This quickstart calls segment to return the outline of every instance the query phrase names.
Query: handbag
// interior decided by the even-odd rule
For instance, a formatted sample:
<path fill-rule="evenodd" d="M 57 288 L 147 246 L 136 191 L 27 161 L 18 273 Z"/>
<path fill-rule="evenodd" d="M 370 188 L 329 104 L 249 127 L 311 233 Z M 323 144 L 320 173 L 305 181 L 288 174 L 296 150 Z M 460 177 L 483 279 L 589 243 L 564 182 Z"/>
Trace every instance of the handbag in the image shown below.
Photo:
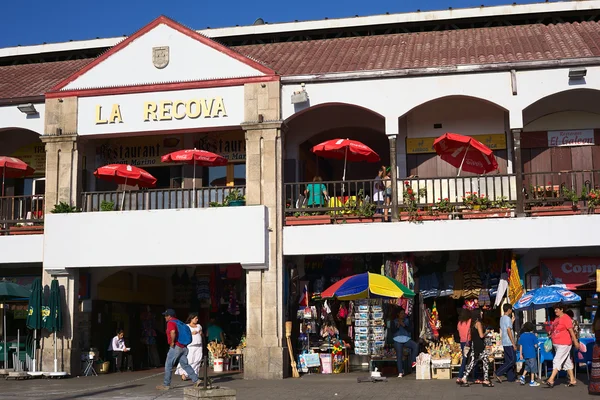
<path fill-rule="evenodd" d="M 465 346 L 463 350 L 463 355 L 466 359 L 467 358 L 470 351 L 471 350 L 470 345 L 465 345 Z"/>
<path fill-rule="evenodd" d="M 544 351 L 547 352 L 551 352 L 553 348 L 553 344 L 551 339 L 549 337 L 544 343 Z"/>

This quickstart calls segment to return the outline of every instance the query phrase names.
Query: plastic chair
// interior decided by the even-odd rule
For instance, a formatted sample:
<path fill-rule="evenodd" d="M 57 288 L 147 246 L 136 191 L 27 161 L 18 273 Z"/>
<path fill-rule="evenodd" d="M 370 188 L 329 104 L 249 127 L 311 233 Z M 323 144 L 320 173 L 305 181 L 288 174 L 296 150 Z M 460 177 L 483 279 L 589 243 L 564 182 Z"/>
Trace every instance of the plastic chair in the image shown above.
<path fill-rule="evenodd" d="M 541 344 L 538 349 L 539 367 L 539 372 L 541 376 L 542 370 L 542 369 L 546 361 L 552 361 L 555 355 L 551 352 L 546 352 L 543 347 L 543 344 Z M 546 371 L 545 376 L 547 379 L 548 375 L 548 368 L 546 365 Z"/>

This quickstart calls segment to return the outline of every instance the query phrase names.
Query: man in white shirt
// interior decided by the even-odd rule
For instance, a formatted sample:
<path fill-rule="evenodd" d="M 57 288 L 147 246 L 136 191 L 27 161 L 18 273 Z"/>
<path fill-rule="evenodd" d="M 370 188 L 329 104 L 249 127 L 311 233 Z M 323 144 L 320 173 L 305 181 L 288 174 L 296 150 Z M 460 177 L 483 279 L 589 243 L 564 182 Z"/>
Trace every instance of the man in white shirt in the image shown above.
<path fill-rule="evenodd" d="M 121 372 L 121 368 L 123 363 L 123 357 L 125 357 L 127 361 L 127 371 L 133 371 L 133 362 L 131 354 L 129 350 L 126 346 L 124 340 L 124 330 L 119 330 L 116 335 L 112 340 L 109 346 L 108 350 L 112 352 L 113 359 L 115 359 L 117 372 Z"/>

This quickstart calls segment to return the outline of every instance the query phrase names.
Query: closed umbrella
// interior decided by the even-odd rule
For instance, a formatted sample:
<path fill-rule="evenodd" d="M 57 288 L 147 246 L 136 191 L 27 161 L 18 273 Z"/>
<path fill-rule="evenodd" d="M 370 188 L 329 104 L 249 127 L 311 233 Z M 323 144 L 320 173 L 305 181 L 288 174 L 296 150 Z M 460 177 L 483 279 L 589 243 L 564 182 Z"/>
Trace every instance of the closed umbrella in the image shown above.
<path fill-rule="evenodd" d="M 147 188 L 156 186 L 157 179 L 145 170 L 134 166 L 123 164 L 110 164 L 99 168 L 94 172 L 94 176 L 100 179 L 107 181 L 127 185 L 127 184 Z M 123 209 L 125 197 L 125 191 L 124 191 L 120 209 Z"/>
<path fill-rule="evenodd" d="M 57 332 L 62 330 L 62 307 L 59 285 L 57 279 L 53 279 L 51 283 L 47 309 L 45 310 L 46 317 L 42 326 L 49 331 L 54 333 L 54 373 L 58 373 L 57 344 Z"/>
<path fill-rule="evenodd" d="M 42 291 L 41 278 L 36 278 L 31 287 L 31 294 L 29 300 L 27 317 L 26 322 L 27 327 L 33 330 L 34 334 L 33 345 L 33 364 L 32 371 L 29 371 L 35 373 L 37 368 L 37 330 L 42 328 Z"/>
<path fill-rule="evenodd" d="M 228 162 L 227 159 L 219 155 L 208 151 L 195 149 L 188 149 L 184 150 L 176 151 L 165 155 L 160 158 L 163 163 L 169 163 L 174 162 L 186 164 L 193 166 L 193 182 L 192 203 L 195 209 L 196 204 L 195 200 L 196 188 L 195 175 L 196 177 L 196 166 L 226 166 Z"/>
<path fill-rule="evenodd" d="M 6 337 L 7 333 L 6 328 L 6 307 L 5 302 L 20 299 L 27 299 L 30 295 L 30 291 L 22 286 L 6 281 L 4 278 L 0 283 L 0 302 L 2 302 L 3 318 L 3 335 L 4 369 L 7 369 L 7 342 Z"/>

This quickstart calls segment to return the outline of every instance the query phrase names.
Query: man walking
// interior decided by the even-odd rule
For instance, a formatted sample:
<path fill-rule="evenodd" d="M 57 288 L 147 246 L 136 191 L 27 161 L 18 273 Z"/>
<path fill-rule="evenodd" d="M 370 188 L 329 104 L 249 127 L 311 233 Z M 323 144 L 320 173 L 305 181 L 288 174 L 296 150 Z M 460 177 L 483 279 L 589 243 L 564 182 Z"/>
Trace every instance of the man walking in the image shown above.
<path fill-rule="evenodd" d="M 500 376 L 506 375 L 508 382 L 514 382 L 516 378 L 515 373 L 516 352 L 517 348 L 514 335 L 512 313 L 513 315 L 513 310 L 511 304 L 504 304 L 503 309 L 504 315 L 501 317 L 500 324 L 502 343 L 504 350 L 504 363 L 496 372 L 494 376 L 499 383 L 502 383 Z"/>
<path fill-rule="evenodd" d="M 163 384 L 156 387 L 159 390 L 169 390 L 172 376 L 172 369 L 179 363 L 187 376 L 194 384 L 194 386 L 198 387 L 200 383 L 198 376 L 188 363 L 187 357 L 188 351 L 186 346 L 178 341 L 179 335 L 178 322 L 174 309 L 167 309 L 163 314 L 167 323 L 166 333 L 169 346 L 170 346 L 165 363 L 165 371 Z"/>

